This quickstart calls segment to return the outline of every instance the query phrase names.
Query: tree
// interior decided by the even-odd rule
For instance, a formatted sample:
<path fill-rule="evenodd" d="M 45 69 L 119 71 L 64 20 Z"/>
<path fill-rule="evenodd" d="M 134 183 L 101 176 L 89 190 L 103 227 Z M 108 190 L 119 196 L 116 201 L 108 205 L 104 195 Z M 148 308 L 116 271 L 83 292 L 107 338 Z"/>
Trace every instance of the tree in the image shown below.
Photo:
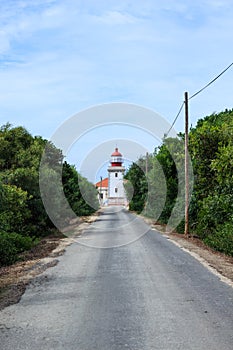
<path fill-rule="evenodd" d="M 46 235 L 55 229 L 54 224 L 59 224 L 56 227 L 62 228 L 69 223 L 72 212 L 65 197 L 64 192 L 66 193 L 69 202 L 76 215 L 88 215 L 94 212 L 98 207 L 98 203 L 96 190 L 92 184 L 78 174 L 74 167 L 65 162 L 64 169 L 64 189 L 62 183 L 61 174 L 63 158 L 62 151 L 58 149 L 51 143 L 39 136 L 33 137 L 24 127 L 13 127 L 8 123 L 0 128 L 0 250 L 2 257 L 1 263 L 10 263 L 17 259 L 17 254 L 23 249 L 31 246 L 35 243 L 34 236 L 40 237 Z M 39 187 L 39 180 L 43 186 Z M 50 216 L 47 215 L 48 207 Z"/>
<path fill-rule="evenodd" d="M 233 140 L 233 110 L 226 110 L 220 113 L 211 115 L 199 120 L 196 127 L 191 129 L 189 135 L 189 150 L 193 168 L 194 178 L 194 184 L 190 181 L 190 193 L 192 193 L 189 209 L 190 232 L 196 234 L 214 249 L 233 255 Z M 177 138 L 165 138 L 162 145 L 150 156 L 150 167 L 146 178 L 145 173 L 145 158 L 142 158 L 132 165 L 126 175 L 126 179 L 133 185 L 134 195 L 130 202 L 130 209 L 140 212 L 144 209 L 143 213 L 156 219 L 164 203 L 162 212 L 158 220 L 171 226 L 176 227 L 179 232 L 184 232 L 184 220 L 181 220 L 184 215 L 184 190 L 185 186 L 184 171 L 184 136 L 180 133 Z M 130 183 L 127 190 L 130 194 Z"/>
<path fill-rule="evenodd" d="M 17 168 L 19 165 L 20 153 L 22 149 L 26 149 L 30 147 L 33 141 L 33 137 L 30 135 L 26 129 L 22 127 L 18 127 L 12 128 L 9 123 L 0 128 L 0 167 L 1 165 L 0 171 L 7 169 L 13 168 Z"/>
<path fill-rule="evenodd" d="M 97 191 L 94 185 L 90 184 L 86 179 L 79 175 L 74 166 L 69 165 L 67 162 L 64 162 L 62 176 L 64 193 L 72 209 L 76 215 L 80 216 L 89 215 L 96 211 L 99 207 L 99 203 L 97 198 Z"/>
<path fill-rule="evenodd" d="M 16 186 L 1 184 L 0 187 L 0 230 L 2 231 L 9 232 L 16 231 L 23 234 L 28 230 L 26 226 L 27 220 L 30 216 L 30 212 L 27 202 L 29 197 L 27 192 L 22 190 L 21 188 L 17 188 Z"/>
<path fill-rule="evenodd" d="M 125 178 L 129 183 L 125 186 L 127 197 L 132 200 L 130 200 L 129 205 L 130 210 L 137 211 L 135 212 L 141 213 L 145 207 L 147 195 L 148 188 L 145 173 L 142 169 L 142 164 L 144 164 L 145 160 L 141 158 L 138 162 L 141 166 L 140 167 L 137 163 L 133 163 L 125 176 Z M 132 187 L 133 189 L 133 196 L 131 199 L 132 193 Z"/>
<path fill-rule="evenodd" d="M 191 218 L 195 232 L 209 245 L 215 249 L 225 252 L 225 253 L 233 255 L 233 172 L 233 165 L 232 160 L 233 148 L 232 144 L 233 136 L 233 110 L 226 110 L 226 111 L 206 117 L 198 122 L 196 128 L 190 131 L 190 148 L 194 164 L 195 182 L 193 197 L 194 199 L 191 204 L 192 213 Z"/>

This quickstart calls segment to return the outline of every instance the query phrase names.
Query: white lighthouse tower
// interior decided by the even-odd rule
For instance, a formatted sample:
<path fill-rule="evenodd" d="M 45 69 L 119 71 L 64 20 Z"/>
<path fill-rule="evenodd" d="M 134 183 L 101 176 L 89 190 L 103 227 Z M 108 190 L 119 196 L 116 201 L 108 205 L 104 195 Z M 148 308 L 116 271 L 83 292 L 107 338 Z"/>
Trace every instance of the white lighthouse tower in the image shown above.
<path fill-rule="evenodd" d="M 111 155 L 111 162 L 110 160 L 111 165 L 108 168 L 108 205 L 126 205 L 127 201 L 123 183 L 123 178 L 125 170 L 125 168 L 122 164 L 123 162 L 122 155 L 119 151 L 118 148 L 115 148 L 115 153 L 114 151 Z"/>

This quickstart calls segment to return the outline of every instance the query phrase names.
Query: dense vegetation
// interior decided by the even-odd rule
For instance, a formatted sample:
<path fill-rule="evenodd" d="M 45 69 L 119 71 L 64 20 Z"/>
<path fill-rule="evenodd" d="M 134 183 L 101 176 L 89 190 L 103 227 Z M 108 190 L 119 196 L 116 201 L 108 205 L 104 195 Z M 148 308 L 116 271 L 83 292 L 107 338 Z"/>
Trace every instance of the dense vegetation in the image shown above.
<path fill-rule="evenodd" d="M 54 230 L 54 226 L 46 213 L 40 194 L 39 181 L 39 169 L 42 155 L 46 146 L 47 149 L 45 162 L 48 166 L 48 173 L 45 172 L 44 180 L 48 182 L 48 188 L 52 187 L 53 180 L 57 178 L 59 170 L 62 166 L 63 158 L 62 152 L 56 148 L 52 144 L 40 137 L 33 137 L 24 127 L 12 127 L 9 123 L 0 128 L 0 265 L 5 265 L 10 264 L 17 260 L 22 251 L 29 249 L 39 241 L 40 237 L 46 236 Z M 74 167 L 64 161 L 62 178 L 63 184 L 63 189 L 70 206 L 78 216 L 92 214 L 98 207 L 97 195 L 95 187 L 77 173 Z M 92 206 L 88 205 L 81 194 L 80 187 L 80 183 L 82 188 L 82 193 L 88 194 L 89 202 Z M 59 199 L 54 192 L 49 194 L 54 196 L 54 201 Z"/>
<path fill-rule="evenodd" d="M 198 121 L 197 126 L 189 131 L 189 151 L 193 167 L 194 181 L 190 184 L 193 188 L 189 210 L 189 232 L 201 238 L 208 245 L 217 250 L 233 256 L 233 110 L 227 110 L 218 114 L 213 114 Z M 184 213 L 184 138 L 181 134 L 176 138 L 165 138 L 162 145 L 148 158 L 148 175 L 145 174 L 146 159 L 142 158 L 135 164 L 133 164 L 126 175 L 126 179 L 134 186 L 134 194 L 130 202 L 130 209 L 155 218 L 158 222 L 169 224 L 180 232 L 184 231 L 184 219 L 180 220 Z M 161 202 L 165 204 L 161 209 Z"/>

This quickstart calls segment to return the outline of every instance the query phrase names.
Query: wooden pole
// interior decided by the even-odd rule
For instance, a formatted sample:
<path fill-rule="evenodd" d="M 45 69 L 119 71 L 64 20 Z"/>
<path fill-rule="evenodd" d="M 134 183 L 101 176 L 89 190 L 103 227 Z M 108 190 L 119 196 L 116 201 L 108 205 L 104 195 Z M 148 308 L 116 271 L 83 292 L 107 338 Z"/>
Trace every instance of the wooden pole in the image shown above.
<path fill-rule="evenodd" d="M 149 155 L 147 151 L 146 154 L 146 167 L 145 172 L 146 170 L 146 177 L 148 174 L 148 157 Z"/>
<path fill-rule="evenodd" d="M 188 140 L 189 122 L 189 118 L 188 99 L 188 92 L 185 92 L 185 118 L 185 236 L 188 236 L 189 234 L 189 211 L 188 213 L 189 205 L 189 173 L 188 154 Z"/>
<path fill-rule="evenodd" d="M 101 181 L 100 186 L 100 204 L 101 206 L 103 201 L 102 198 L 102 175 L 100 178 Z"/>

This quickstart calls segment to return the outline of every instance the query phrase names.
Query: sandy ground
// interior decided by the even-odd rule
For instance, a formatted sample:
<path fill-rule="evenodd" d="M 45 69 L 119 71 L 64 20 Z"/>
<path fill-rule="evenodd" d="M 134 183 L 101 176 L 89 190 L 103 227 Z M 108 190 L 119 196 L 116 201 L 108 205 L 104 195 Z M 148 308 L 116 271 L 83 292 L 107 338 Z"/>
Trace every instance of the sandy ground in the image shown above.
<path fill-rule="evenodd" d="M 93 215 L 93 216 L 81 218 L 78 223 L 73 222 L 71 226 L 67 228 L 67 237 L 48 237 L 42 240 L 40 244 L 24 255 L 24 261 L 22 261 L 10 266 L 0 268 L 0 310 L 9 305 L 19 302 L 20 299 L 25 290 L 28 283 L 37 275 L 41 273 L 50 267 L 55 266 L 58 262 L 57 257 L 63 254 L 67 246 L 73 243 L 74 237 L 79 235 L 91 223 L 97 219 L 99 213 Z M 186 238 L 182 235 L 175 233 L 167 234 L 165 231 L 164 226 L 154 224 L 152 220 L 142 217 L 153 229 L 158 231 L 182 249 L 188 252 L 219 277 L 224 282 L 233 287 L 233 258 L 214 251 L 206 246 L 199 240 L 195 238 Z M 72 235 L 68 233 L 72 231 Z"/>

